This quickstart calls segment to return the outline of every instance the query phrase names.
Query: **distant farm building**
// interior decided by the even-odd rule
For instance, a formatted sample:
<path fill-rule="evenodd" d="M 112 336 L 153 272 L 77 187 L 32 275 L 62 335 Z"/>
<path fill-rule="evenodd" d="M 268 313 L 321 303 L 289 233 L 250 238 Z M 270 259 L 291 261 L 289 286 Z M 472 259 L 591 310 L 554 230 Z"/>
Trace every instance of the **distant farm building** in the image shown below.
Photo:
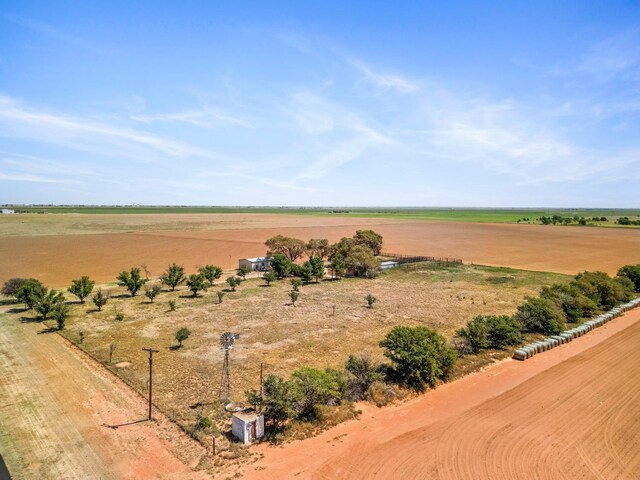
<path fill-rule="evenodd" d="M 385 270 L 398 267 L 399 266 L 399 262 L 395 261 L 384 261 L 380 263 L 380 268 L 381 270 Z"/>
<path fill-rule="evenodd" d="M 15 210 L 9 209 L 2 209 L 1 212 L 3 214 L 15 214 Z"/>
<path fill-rule="evenodd" d="M 253 271 L 265 271 L 270 270 L 270 265 L 271 257 L 257 257 L 253 258 L 247 258 L 239 260 L 239 267 L 245 267 Z"/>
<path fill-rule="evenodd" d="M 250 410 L 234 413 L 232 416 L 232 431 L 233 435 L 245 444 L 249 444 L 258 439 L 262 438 L 264 435 L 264 414 Z"/>

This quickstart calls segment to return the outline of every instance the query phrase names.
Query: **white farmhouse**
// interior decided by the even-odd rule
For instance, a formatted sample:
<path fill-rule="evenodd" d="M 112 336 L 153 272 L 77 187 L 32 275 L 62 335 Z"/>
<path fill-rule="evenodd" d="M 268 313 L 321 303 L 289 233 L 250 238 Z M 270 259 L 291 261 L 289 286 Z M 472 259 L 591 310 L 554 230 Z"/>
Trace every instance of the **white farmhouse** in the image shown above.
<path fill-rule="evenodd" d="M 271 269 L 270 265 L 271 257 L 257 257 L 253 258 L 247 258 L 239 260 L 239 267 L 245 267 L 253 271 L 267 271 Z"/>

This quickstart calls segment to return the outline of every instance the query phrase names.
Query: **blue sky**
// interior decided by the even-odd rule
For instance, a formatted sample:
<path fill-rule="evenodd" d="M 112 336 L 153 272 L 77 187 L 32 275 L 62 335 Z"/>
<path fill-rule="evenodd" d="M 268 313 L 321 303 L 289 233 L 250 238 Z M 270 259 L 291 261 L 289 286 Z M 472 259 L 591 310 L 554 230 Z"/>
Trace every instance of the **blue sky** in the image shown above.
<path fill-rule="evenodd" d="M 290 1 L 19 2 L 0 0 L 0 203 L 256 205 L 327 206 L 640 207 L 640 4 L 636 2 L 334 2 Z"/>

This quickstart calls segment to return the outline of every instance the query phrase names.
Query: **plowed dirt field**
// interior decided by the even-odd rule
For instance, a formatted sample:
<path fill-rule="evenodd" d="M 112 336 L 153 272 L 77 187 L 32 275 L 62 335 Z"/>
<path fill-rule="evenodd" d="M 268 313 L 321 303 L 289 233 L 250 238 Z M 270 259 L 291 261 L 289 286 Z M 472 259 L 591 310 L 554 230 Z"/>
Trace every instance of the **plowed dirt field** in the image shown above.
<path fill-rule="evenodd" d="M 370 228 L 384 235 L 384 250 L 394 253 L 463 258 L 463 262 L 574 274 L 584 270 L 601 270 L 613 274 L 624 264 L 640 263 L 640 229 L 622 229 L 532 225 L 463 223 L 286 215 L 242 215 L 199 214 L 174 216 L 152 215 L 17 215 L 0 223 L 0 283 L 11 277 L 34 277 L 53 287 L 67 286 L 72 279 L 86 274 L 99 282 L 113 281 L 118 272 L 131 266 L 145 264 L 153 276 L 158 276 L 171 261 L 183 264 L 190 273 L 198 266 L 209 263 L 217 264 L 226 269 L 237 268 L 238 258 L 265 255 L 264 240 L 278 234 L 305 239 L 324 238 L 335 241 L 344 236 L 352 236 L 357 229 Z"/>

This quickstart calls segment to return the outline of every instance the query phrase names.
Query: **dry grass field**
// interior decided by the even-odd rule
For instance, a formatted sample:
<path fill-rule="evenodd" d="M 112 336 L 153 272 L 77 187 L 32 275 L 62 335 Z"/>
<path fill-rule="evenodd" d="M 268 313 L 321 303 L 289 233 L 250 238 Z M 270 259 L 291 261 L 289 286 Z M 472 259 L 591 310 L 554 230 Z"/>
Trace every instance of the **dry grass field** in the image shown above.
<path fill-rule="evenodd" d="M 109 287 L 112 297 L 101 313 L 90 304 L 73 304 L 71 316 L 62 335 L 78 343 L 80 330 L 86 336 L 80 347 L 101 361 L 108 362 L 109 344 L 116 344 L 111 369 L 141 392 L 146 392 L 148 370 L 146 353 L 142 351 L 143 346 L 160 349 L 156 357 L 154 391 L 158 406 L 189 429 L 202 409 L 193 406 L 205 403 L 204 412 L 215 416 L 219 410 L 218 399 L 223 357 L 218 341 L 221 333 L 230 331 L 241 335 L 231 355 L 233 399 L 244 400 L 243 390 L 259 387 L 260 363 L 264 364 L 265 372 L 287 375 L 300 366 L 341 367 L 349 354 L 369 350 L 378 360 L 383 360 L 378 343 L 394 325 L 423 325 L 434 328 L 448 336 L 474 316 L 480 314 L 511 314 L 526 295 L 535 295 L 541 286 L 567 280 L 565 275 L 476 266 L 427 267 L 423 270 L 414 271 L 394 270 L 374 279 L 345 279 L 302 286 L 296 307 L 289 304 L 289 281 L 279 281 L 268 287 L 258 278 L 246 279 L 235 292 L 226 292 L 222 304 L 218 304 L 216 291 L 226 290 L 226 285 L 216 285 L 201 297 L 193 298 L 184 286 L 173 292 L 165 291 L 151 304 L 144 296 L 128 297 L 122 287 Z M 192 333 L 182 349 L 173 349 L 175 332 L 185 325 Z M 365 297 L 370 292 L 379 299 L 372 309 L 366 307 Z M 177 311 L 168 312 L 168 299 L 177 300 Z M 115 321 L 115 311 L 124 313 L 124 321 Z M 34 314 L 17 312 L 15 316 Z"/>

